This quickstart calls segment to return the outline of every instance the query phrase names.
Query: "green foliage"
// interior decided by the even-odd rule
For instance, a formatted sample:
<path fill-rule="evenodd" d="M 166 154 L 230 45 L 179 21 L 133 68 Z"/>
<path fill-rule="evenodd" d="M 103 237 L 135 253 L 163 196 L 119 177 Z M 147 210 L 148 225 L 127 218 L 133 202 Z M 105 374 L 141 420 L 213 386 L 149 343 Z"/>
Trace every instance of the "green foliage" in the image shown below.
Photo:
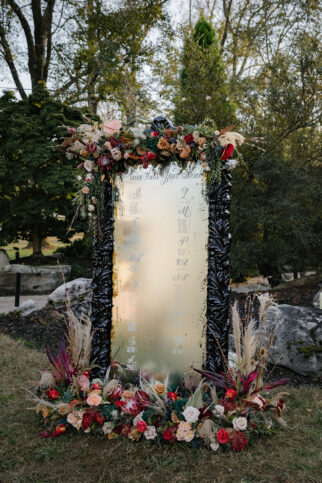
<path fill-rule="evenodd" d="M 73 208 L 71 200 L 75 187 L 74 162 L 66 159 L 65 155 L 50 147 L 61 142 L 66 131 L 65 125 L 76 125 L 80 122 L 82 117 L 80 111 L 71 108 L 51 98 L 43 85 L 41 83 L 26 100 L 17 101 L 11 92 L 5 93 L 0 99 L 0 219 L 2 226 L 0 237 L 0 244 L 6 244 L 19 238 L 32 240 L 34 251 L 40 251 L 41 240 L 50 235 L 54 235 L 62 239 L 66 239 L 67 228 L 73 215 Z"/>
<path fill-rule="evenodd" d="M 74 395 L 72 391 L 70 390 L 66 390 L 68 391 L 65 391 L 62 397 L 62 401 L 67 404 L 68 404 L 74 399 Z"/>
<path fill-rule="evenodd" d="M 226 75 L 215 32 L 211 26 L 204 18 L 200 18 L 195 27 L 194 32 L 186 32 L 185 40 L 181 58 L 182 69 L 180 73 L 180 80 L 174 100 L 175 105 L 174 116 L 177 124 L 199 124 L 208 119 L 213 120 L 218 128 L 222 128 L 234 122 L 235 118 L 235 107 L 228 97 L 228 87 L 226 79 Z"/>
<path fill-rule="evenodd" d="M 76 240 L 69 245 L 62 247 L 57 248 L 57 252 L 62 253 L 67 257 L 70 258 L 90 259 L 92 255 L 92 242 L 89 237 L 85 236 L 82 240 Z"/>
<path fill-rule="evenodd" d="M 270 278 L 272 284 L 278 284 L 281 280 L 281 275 L 286 269 L 300 272 L 312 267 L 318 269 L 320 262 L 319 254 L 321 226 L 321 187 L 319 182 L 321 133 L 318 126 L 320 114 L 318 73 L 320 62 L 320 57 L 315 39 L 306 34 L 295 43 L 293 52 L 278 55 L 256 80 L 252 80 L 252 88 L 257 92 L 244 103 L 245 127 L 263 138 L 264 143 L 256 142 L 261 149 L 245 146 L 244 151 L 245 167 L 236 169 L 233 176 L 231 222 L 232 230 L 231 273 L 234 280 L 238 282 L 257 271 Z"/>

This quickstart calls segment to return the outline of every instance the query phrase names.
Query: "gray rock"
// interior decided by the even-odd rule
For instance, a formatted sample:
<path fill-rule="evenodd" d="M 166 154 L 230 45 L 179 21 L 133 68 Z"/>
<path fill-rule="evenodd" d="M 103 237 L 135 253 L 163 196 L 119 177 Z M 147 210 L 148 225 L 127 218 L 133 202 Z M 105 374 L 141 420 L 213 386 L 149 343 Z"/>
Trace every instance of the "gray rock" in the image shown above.
<path fill-rule="evenodd" d="M 21 313 L 22 316 L 27 316 L 33 313 L 33 312 L 41 310 L 42 307 L 36 302 L 34 300 L 30 299 L 28 299 L 20 305 L 21 306 L 13 311 L 13 312 L 17 312 Z"/>
<path fill-rule="evenodd" d="M 21 291 L 29 293 L 49 293 L 61 284 L 64 276 L 65 280 L 68 280 L 71 270 L 71 265 L 59 265 L 61 266 L 53 265 L 35 266 L 19 264 L 7 264 L 4 268 L 0 278 L 0 287 L 3 287 L 7 289 L 15 289 L 15 281 L 16 273 L 21 273 Z"/>
<path fill-rule="evenodd" d="M 92 280 L 87 278 L 78 278 L 58 287 L 48 296 L 48 300 L 46 308 L 53 308 L 57 309 L 61 308 L 65 308 L 66 304 L 66 292 L 67 292 L 69 301 L 72 308 L 81 305 L 85 308 L 90 305 L 91 293 L 91 284 Z"/>
<path fill-rule="evenodd" d="M 270 307 L 267 313 L 264 329 L 265 335 L 264 339 L 267 341 L 267 334 L 275 333 L 275 338 L 270 350 L 270 362 L 282 366 L 286 367 L 302 375 L 320 375 L 322 371 L 322 311 L 317 309 L 283 304 L 282 305 Z"/>
<path fill-rule="evenodd" d="M 5 250 L 1 249 L 0 250 L 0 271 L 2 271 L 3 270 L 5 266 L 9 264 L 9 259 L 7 255 Z"/>

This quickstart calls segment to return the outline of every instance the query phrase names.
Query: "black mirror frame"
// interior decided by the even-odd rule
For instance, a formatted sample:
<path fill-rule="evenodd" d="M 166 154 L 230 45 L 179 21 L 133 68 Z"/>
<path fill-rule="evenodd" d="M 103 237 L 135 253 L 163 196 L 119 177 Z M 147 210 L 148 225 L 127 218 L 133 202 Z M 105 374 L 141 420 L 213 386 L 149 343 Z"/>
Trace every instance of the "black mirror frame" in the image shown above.
<path fill-rule="evenodd" d="M 220 372 L 225 370 L 225 360 L 228 356 L 228 343 L 230 326 L 229 319 L 229 274 L 230 228 L 230 204 L 231 174 L 223 168 L 221 182 L 211 184 L 208 195 L 209 208 L 208 227 L 208 256 L 206 330 L 206 349 L 205 370 Z M 92 262 L 93 268 L 91 315 L 92 327 L 94 331 L 92 342 L 92 359 L 99 366 L 92 371 L 92 376 L 103 378 L 110 364 L 113 294 L 113 263 L 114 241 L 114 202 L 112 184 L 111 180 L 107 180 L 105 184 L 105 212 L 100 224 L 100 237 L 94 238 L 93 258 Z M 166 119 L 160 116 L 154 119 L 151 125 L 152 130 L 156 130 L 160 127 L 173 127 Z"/>

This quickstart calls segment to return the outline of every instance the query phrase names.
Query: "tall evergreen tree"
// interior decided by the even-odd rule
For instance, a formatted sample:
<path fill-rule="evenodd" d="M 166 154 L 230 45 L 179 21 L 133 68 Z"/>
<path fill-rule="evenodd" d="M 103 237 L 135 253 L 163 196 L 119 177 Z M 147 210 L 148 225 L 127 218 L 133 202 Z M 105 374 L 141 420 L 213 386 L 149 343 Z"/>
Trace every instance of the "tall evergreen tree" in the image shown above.
<path fill-rule="evenodd" d="M 196 124 L 200 123 L 206 119 L 211 119 L 216 123 L 217 127 L 223 127 L 235 121 L 235 105 L 229 100 L 228 93 L 228 89 L 224 67 L 217 40 L 216 34 L 210 23 L 205 18 L 200 17 L 192 32 L 187 33 L 185 40 L 181 58 L 182 68 L 180 74 L 179 84 L 176 95 L 174 100 L 175 106 L 174 114 L 176 123 L 181 124 Z"/>
<path fill-rule="evenodd" d="M 51 98 L 41 82 L 29 97 L 18 102 L 11 92 L 6 92 L 0 99 L 0 221 L 1 225 L 0 238 L 0 244 L 6 244 L 20 238 L 32 241 L 33 253 L 41 253 L 41 243 L 44 238 L 50 235 L 54 235 L 64 239 L 74 211 L 71 201 L 71 193 L 75 192 L 75 170 L 74 161 L 66 159 L 64 155 L 51 147 L 62 141 L 66 131 L 65 125 L 76 125 L 80 123 L 82 117 L 80 111 L 69 107 Z"/>

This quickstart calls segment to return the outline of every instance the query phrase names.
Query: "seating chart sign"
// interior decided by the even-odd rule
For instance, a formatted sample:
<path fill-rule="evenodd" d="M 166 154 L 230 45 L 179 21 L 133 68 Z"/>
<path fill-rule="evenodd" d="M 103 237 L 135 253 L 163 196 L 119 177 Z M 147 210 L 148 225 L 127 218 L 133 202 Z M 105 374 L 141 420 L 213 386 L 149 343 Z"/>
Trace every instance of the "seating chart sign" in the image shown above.
<path fill-rule="evenodd" d="M 191 371 L 191 366 L 201 368 L 204 359 L 206 339 L 205 330 L 206 323 L 207 281 L 208 204 L 203 195 L 202 170 L 200 164 L 192 163 L 183 172 L 177 165 L 170 165 L 162 172 L 152 167 L 135 169 L 116 181 L 119 192 L 119 199 L 116 203 L 114 229 L 113 307 L 112 324 L 112 344 L 111 359 L 123 363 L 131 370 L 142 370 L 157 377 L 156 371 L 182 378 Z"/>

